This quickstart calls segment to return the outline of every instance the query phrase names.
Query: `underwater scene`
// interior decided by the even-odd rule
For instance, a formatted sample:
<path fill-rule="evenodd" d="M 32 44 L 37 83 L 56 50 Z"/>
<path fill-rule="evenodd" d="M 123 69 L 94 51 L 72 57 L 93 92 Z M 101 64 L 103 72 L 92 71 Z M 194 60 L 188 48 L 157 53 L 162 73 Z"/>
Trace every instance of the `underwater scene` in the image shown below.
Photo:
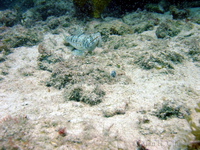
<path fill-rule="evenodd" d="M 200 150 L 200 0 L 189 1 L 185 0 L 92 0 L 0 0 L 0 150 Z"/>

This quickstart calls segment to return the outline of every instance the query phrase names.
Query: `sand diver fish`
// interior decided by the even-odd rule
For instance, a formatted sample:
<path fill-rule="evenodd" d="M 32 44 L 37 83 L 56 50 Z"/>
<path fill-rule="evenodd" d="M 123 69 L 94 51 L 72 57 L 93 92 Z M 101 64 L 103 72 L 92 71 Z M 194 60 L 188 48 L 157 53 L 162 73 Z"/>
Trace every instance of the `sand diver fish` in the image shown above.
<path fill-rule="evenodd" d="M 75 50 L 73 51 L 75 55 L 83 55 L 85 51 L 86 52 L 92 52 L 96 47 L 100 47 L 102 43 L 102 41 L 101 34 L 99 33 L 89 34 L 85 34 L 81 33 L 81 34 L 69 36 L 65 36 L 66 41 L 72 46 L 77 50 Z"/>

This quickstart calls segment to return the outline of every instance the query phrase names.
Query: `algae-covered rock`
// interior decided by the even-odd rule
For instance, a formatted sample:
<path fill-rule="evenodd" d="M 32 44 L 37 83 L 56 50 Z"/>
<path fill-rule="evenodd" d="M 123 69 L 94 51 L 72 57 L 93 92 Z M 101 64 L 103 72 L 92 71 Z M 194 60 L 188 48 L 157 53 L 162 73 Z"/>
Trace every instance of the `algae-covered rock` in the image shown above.
<path fill-rule="evenodd" d="M 156 32 L 156 36 L 159 38 L 164 38 L 168 36 L 173 37 L 177 35 L 181 32 L 181 29 L 176 26 L 175 24 L 171 23 L 167 22 L 169 23 L 165 22 L 167 23 L 161 23 L 157 29 Z"/>
<path fill-rule="evenodd" d="M 133 12 L 135 13 L 130 13 L 126 15 L 122 18 L 123 22 L 129 25 L 139 25 L 139 24 L 144 22 L 149 21 L 153 22 L 155 25 L 159 23 L 159 21 L 155 14 L 151 13 L 141 12 Z"/>
<path fill-rule="evenodd" d="M 146 21 L 141 23 L 137 25 L 135 25 L 132 27 L 134 32 L 137 33 L 141 33 L 145 31 L 153 30 L 155 25 L 155 22 L 151 20 L 150 21 Z"/>
<path fill-rule="evenodd" d="M 68 84 L 84 83 L 89 84 L 96 84 L 100 83 L 102 84 L 104 83 L 111 84 L 117 81 L 112 77 L 111 77 L 109 72 L 108 72 L 104 69 L 99 67 L 96 68 L 95 69 L 93 64 L 85 64 L 87 63 L 83 60 L 74 60 L 70 59 L 70 60 L 64 62 L 58 63 L 52 67 L 52 73 L 50 78 L 46 81 L 46 85 L 48 86 L 52 86 L 58 89 L 64 88 Z"/>
<path fill-rule="evenodd" d="M 53 29 L 57 28 L 60 24 L 59 18 L 58 20 L 57 18 L 52 16 L 53 17 L 48 17 L 47 20 L 48 24 L 47 22 L 47 26 L 51 29 Z"/>
<path fill-rule="evenodd" d="M 126 24 L 121 21 L 117 20 L 115 20 L 108 22 L 104 22 L 96 26 L 95 29 L 98 33 L 99 31 L 103 37 L 108 37 L 110 35 L 122 35 L 129 34 L 133 33 L 133 31 L 130 26 Z"/>
<path fill-rule="evenodd" d="M 52 72 L 53 69 L 55 64 L 59 63 L 60 62 L 64 61 L 65 57 L 63 56 L 65 56 L 65 52 L 61 51 L 57 51 L 53 50 L 55 47 L 55 46 L 52 42 L 47 45 L 43 42 L 44 43 L 40 43 L 38 47 L 38 53 L 39 51 L 38 60 L 38 67 L 43 70 L 46 70 Z"/>
<path fill-rule="evenodd" d="M 200 24 L 200 14 L 199 16 L 200 12 L 200 8 L 199 7 L 191 9 L 190 14 L 190 18 L 186 21 L 190 21 L 195 23 Z"/>
<path fill-rule="evenodd" d="M 158 117 L 160 119 L 165 120 L 170 118 L 175 117 L 182 119 L 189 115 L 190 113 L 189 109 L 182 105 L 174 102 L 172 101 L 168 101 L 170 102 L 166 102 L 160 106 L 159 107 L 155 113 L 154 111 L 154 115 Z"/>
<path fill-rule="evenodd" d="M 164 13 L 164 7 L 163 9 L 162 5 L 150 3 L 146 5 L 145 6 L 145 7 L 148 11 L 160 13 Z"/>
<path fill-rule="evenodd" d="M 0 63 L 6 60 L 6 56 L 0 53 Z"/>
<path fill-rule="evenodd" d="M 157 55 L 157 56 L 154 55 L 147 52 L 145 53 L 138 58 L 135 62 L 137 64 L 142 68 L 145 69 L 153 69 L 153 68 L 157 69 L 168 68 L 172 69 L 174 68 L 172 64 L 170 62 L 166 61 Z"/>
<path fill-rule="evenodd" d="M 127 103 L 123 102 L 115 104 L 110 104 L 109 106 L 105 106 L 102 111 L 105 118 L 106 117 L 112 117 L 116 115 L 122 115 L 126 113 L 127 105 Z"/>
<path fill-rule="evenodd" d="M 174 65 L 183 61 L 184 57 L 180 54 L 176 52 L 167 50 L 160 52 L 149 53 L 151 52 L 146 52 L 141 55 L 136 59 L 135 63 L 139 65 L 141 68 L 146 69 L 152 69 L 154 68 L 159 70 L 163 68 L 172 69 L 174 69 Z"/>
<path fill-rule="evenodd" d="M 81 102 L 91 105 L 95 105 L 101 103 L 103 98 L 105 94 L 105 93 L 101 88 L 97 87 L 93 87 L 86 90 L 86 88 L 81 86 L 75 86 L 77 85 L 73 86 L 65 90 L 63 95 L 64 95 L 65 102 L 66 101 L 74 101 Z"/>
<path fill-rule="evenodd" d="M 40 13 L 40 17 L 41 16 L 43 20 L 46 20 L 47 17 L 52 16 L 58 16 L 56 17 L 64 15 L 67 13 L 70 14 L 74 12 L 72 0 L 64 1 L 60 0 L 56 1 L 52 0 L 34 0 L 34 6 L 35 6 L 34 8 L 36 12 Z"/>
<path fill-rule="evenodd" d="M 139 23 L 143 20 L 144 16 L 144 14 L 142 13 L 130 13 L 126 15 L 122 18 L 123 22 L 129 25 L 134 25 Z"/>
<path fill-rule="evenodd" d="M 113 69 L 113 61 L 109 61 L 108 57 L 109 57 L 114 60 L 116 56 L 104 56 L 107 54 L 101 54 L 102 56 L 97 59 L 92 55 L 87 55 L 83 57 L 70 57 L 66 58 L 62 57 L 57 57 L 54 52 L 50 53 L 44 49 L 40 47 L 40 55 L 38 59 L 38 65 L 41 69 L 50 71 L 51 74 L 49 78 L 45 81 L 43 82 L 47 85 L 45 86 L 53 87 L 58 89 L 62 89 L 71 85 L 78 84 L 98 85 L 99 84 L 113 84 L 117 82 L 124 82 L 122 83 L 127 84 L 131 83 L 131 80 L 125 75 L 124 74 L 118 75 L 114 78 L 110 73 L 111 69 Z M 55 63 L 54 61 L 55 58 Z"/>
<path fill-rule="evenodd" d="M 169 10 L 170 5 L 170 1 L 162 0 L 160 0 L 160 1 L 156 3 L 151 3 L 153 2 L 147 3 L 145 6 L 145 10 L 146 8 L 148 12 L 149 11 L 159 13 L 163 13 Z"/>
<path fill-rule="evenodd" d="M 158 25 L 160 21 L 159 20 L 154 14 L 150 13 L 139 12 L 137 13 L 132 13 L 128 14 L 123 17 L 123 21 L 127 24 L 131 26 L 132 30 L 136 33 L 141 33 L 145 31 L 152 30 L 153 30 L 155 25 Z"/>
<path fill-rule="evenodd" d="M 192 18 L 192 20 L 191 21 L 195 23 L 200 24 L 200 17 L 196 18 Z"/>
<path fill-rule="evenodd" d="M 160 24 L 156 31 L 156 36 L 159 38 L 172 37 L 176 36 L 183 30 L 188 31 L 192 29 L 193 27 L 194 26 L 190 23 L 186 23 L 181 21 L 168 20 Z"/>
<path fill-rule="evenodd" d="M 187 51 L 186 52 L 189 56 L 190 57 L 194 60 L 192 61 L 200 61 L 200 38 L 198 37 L 194 37 L 189 39 L 184 39 L 184 43 Z"/>
<path fill-rule="evenodd" d="M 70 15 L 72 15 L 74 11 L 73 6 L 72 0 L 66 1 L 61 1 L 63 0 L 56 1 L 56 2 L 52 0 L 48 1 L 44 0 L 34 0 L 34 6 L 36 7 L 33 7 L 22 13 L 21 23 L 27 27 L 31 27 L 35 25 L 39 21 L 44 21 L 49 17 L 50 17 L 47 21 L 47 23 L 51 30 L 55 28 L 56 21 L 60 20 L 59 21 L 60 25 L 61 25 L 65 24 L 62 22 L 67 21 L 68 23 L 68 20 L 64 20 L 65 16 Z M 54 21 L 52 18 L 54 17 L 62 17 L 60 18 L 54 18 Z M 45 21 L 44 23 L 46 23 Z"/>
<path fill-rule="evenodd" d="M 13 48 L 23 46 L 31 46 L 35 45 L 39 42 L 40 42 L 42 38 L 42 33 L 41 35 L 37 28 L 32 28 L 28 29 L 22 26 L 19 25 L 17 26 L 11 30 L 8 31 L 3 33 L 2 40 L 4 44 L 8 45 L 8 46 Z"/>
<path fill-rule="evenodd" d="M 190 48 L 188 54 L 193 55 L 197 55 L 195 54 L 199 55 L 200 53 L 200 39 L 198 38 L 195 38 L 191 39 L 189 44 L 190 44 L 191 47 Z"/>
<path fill-rule="evenodd" d="M 180 10 L 174 6 L 172 6 L 171 5 L 170 10 L 171 15 L 172 13 L 173 19 L 185 19 L 189 17 L 190 13 L 190 11 L 186 9 L 182 10 Z"/>
<path fill-rule="evenodd" d="M 199 116 L 200 108 L 200 103 L 197 103 L 197 107 L 195 109 L 195 113 L 194 111 L 193 115 L 188 115 L 187 114 L 186 119 L 189 125 L 191 130 L 190 131 L 185 138 L 187 138 L 189 142 L 188 145 L 189 150 L 191 150 L 200 149 L 199 140 L 200 142 L 200 126 L 198 122 L 197 124 L 198 117 L 196 116 Z M 193 140 L 189 139 L 188 134 L 192 134 L 194 139 Z M 181 138 L 183 138 L 182 136 Z"/>
<path fill-rule="evenodd" d="M 51 70 L 52 68 L 51 72 L 52 71 L 51 77 L 46 81 L 46 86 L 50 86 L 48 87 L 52 86 L 58 89 L 62 89 L 62 88 L 66 87 L 66 85 L 70 83 L 70 81 L 71 83 L 73 79 L 72 76 L 73 76 L 72 72 L 69 71 L 69 69 L 65 69 L 63 64 L 59 64 L 53 65 L 52 63 L 53 68 L 52 66 Z"/>
<path fill-rule="evenodd" d="M 118 49 L 123 48 L 127 49 L 136 47 L 138 45 L 135 41 L 134 39 L 135 37 L 134 35 L 126 36 L 122 36 L 112 35 L 112 37 L 111 35 L 106 43 L 107 46 L 108 44 L 108 48 L 111 49 L 116 49 L 114 50 Z"/>
<path fill-rule="evenodd" d="M 35 25 L 35 22 L 43 19 L 42 18 L 42 17 L 40 13 L 35 10 L 37 9 L 34 8 L 30 8 L 32 9 L 28 9 L 26 12 L 25 11 L 22 15 L 21 23 L 27 27 L 31 27 L 31 26 Z"/>
<path fill-rule="evenodd" d="M 4 43 L 0 41 L 0 53 L 4 54 L 2 55 L 7 55 L 11 53 L 12 52 L 10 48 L 8 47 L 9 46 Z"/>
<path fill-rule="evenodd" d="M 7 46 L 7 45 L 0 41 L 0 62 L 2 62 L 6 60 L 8 54 L 10 54 L 12 52 L 10 48 L 10 47 Z"/>
<path fill-rule="evenodd" d="M 20 17 L 17 11 L 13 11 L 8 9 L 4 11 L 0 11 L 0 26 L 3 25 L 1 26 L 6 26 L 11 27 L 18 23 L 19 21 L 19 17 Z"/>

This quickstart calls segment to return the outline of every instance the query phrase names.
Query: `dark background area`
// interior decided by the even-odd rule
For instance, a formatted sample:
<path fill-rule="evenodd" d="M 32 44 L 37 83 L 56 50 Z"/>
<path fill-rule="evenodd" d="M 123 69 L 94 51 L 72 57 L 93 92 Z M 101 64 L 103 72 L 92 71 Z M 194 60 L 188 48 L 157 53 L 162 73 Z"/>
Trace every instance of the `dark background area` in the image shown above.
<path fill-rule="evenodd" d="M 34 3 L 33 0 L 0 0 L 0 10 L 11 9 L 16 7 L 20 7 L 20 9 L 25 10 L 29 8 L 34 7 Z"/>
<path fill-rule="evenodd" d="M 112 0 L 109 6 L 107 7 L 112 7 L 116 9 L 118 8 L 119 9 L 122 11 L 129 11 L 135 9 L 139 9 L 137 8 L 143 9 L 146 4 L 151 3 L 158 3 L 161 1 L 159 0 Z M 34 7 L 34 1 L 32 0 L 0 0 L 0 10 L 3 10 L 14 7 L 19 7 L 23 10 L 25 10 L 29 8 Z M 174 5 L 182 7 L 188 7 L 186 6 L 190 7 L 190 5 L 188 6 L 188 3 L 191 2 L 196 3 L 196 7 L 200 7 L 197 3 L 200 3 L 200 1 L 194 0 L 168 0 L 166 1 L 170 3 L 170 5 Z M 56 3 L 56 0 L 55 1 Z"/>
<path fill-rule="evenodd" d="M 183 8 L 192 7 L 200 7 L 200 1 L 192 0 L 165 0 L 167 1 L 163 0 L 112 0 L 109 6 L 109 7 L 113 7 L 117 8 L 117 7 L 123 11 L 127 12 L 128 11 L 140 9 L 144 9 L 145 5 L 150 3 L 157 4 L 161 2 L 165 2 L 169 4 L 170 5 L 175 5 L 181 9 Z"/>

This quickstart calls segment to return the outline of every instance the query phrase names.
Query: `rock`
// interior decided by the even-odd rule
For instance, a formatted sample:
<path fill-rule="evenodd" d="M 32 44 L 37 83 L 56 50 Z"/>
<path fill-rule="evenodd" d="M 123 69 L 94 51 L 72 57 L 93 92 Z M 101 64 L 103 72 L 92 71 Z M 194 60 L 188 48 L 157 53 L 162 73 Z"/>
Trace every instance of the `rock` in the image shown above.
<path fill-rule="evenodd" d="M 145 31 L 153 30 L 155 25 L 155 23 L 151 20 L 149 21 L 146 22 L 146 21 L 132 27 L 135 34 L 136 33 L 141 33 Z"/>
<path fill-rule="evenodd" d="M 190 23 L 186 23 L 181 21 L 170 20 L 166 20 L 166 21 L 160 24 L 156 31 L 156 35 L 158 38 L 173 37 L 177 36 L 182 30 L 187 31 L 191 30 L 193 27 L 194 26 Z"/>
<path fill-rule="evenodd" d="M 11 27 L 18 23 L 19 21 L 19 15 L 17 11 L 15 11 L 7 9 L 8 10 L 2 11 L 0 11 L 0 27 L 1 25 L 4 26 Z"/>
<path fill-rule="evenodd" d="M 159 22 L 159 21 L 155 14 L 151 13 L 143 12 L 132 12 L 134 13 L 130 13 L 126 15 L 122 18 L 123 22 L 129 25 L 140 25 L 138 24 L 148 21 L 146 20 L 150 21 L 154 21 L 154 24 L 158 24 Z"/>
<path fill-rule="evenodd" d="M 65 101 L 73 101 L 82 102 L 88 104 L 92 106 L 92 105 L 96 105 L 102 102 L 102 100 L 105 94 L 105 92 L 98 87 L 91 88 L 87 90 L 86 89 L 86 88 L 79 86 L 73 85 L 75 86 L 70 87 L 70 88 L 65 90 L 64 93 L 64 97 Z"/>
<path fill-rule="evenodd" d="M 22 16 L 21 23 L 27 27 L 31 27 L 31 26 L 35 25 L 35 22 L 41 20 L 42 20 L 41 14 L 38 12 L 33 8 L 32 8 L 28 10 L 22 14 Z"/>
<path fill-rule="evenodd" d="M 35 45 L 39 42 L 40 42 L 43 37 L 40 33 L 41 32 L 38 32 L 37 28 L 32 28 L 28 29 L 20 25 L 13 27 L 12 29 L 7 32 L 3 33 L 3 40 L 2 38 L 3 43 L 7 45 L 9 47 L 14 48 L 22 46 L 31 46 Z"/>
<path fill-rule="evenodd" d="M 125 48 L 127 49 L 136 47 L 138 45 L 134 39 L 135 38 L 137 38 L 133 35 L 129 35 L 121 37 L 122 36 L 113 35 L 111 36 L 109 36 L 109 38 L 107 42 L 106 41 L 106 45 L 108 45 L 108 48 L 111 49 L 117 50 L 118 49 Z"/>
<path fill-rule="evenodd" d="M 156 32 L 156 36 L 159 38 L 164 38 L 168 36 L 173 37 L 177 35 L 181 32 L 181 29 L 177 27 L 179 26 L 176 25 L 176 22 L 172 21 L 168 21 L 168 22 L 161 23 L 157 29 Z"/>
<path fill-rule="evenodd" d="M 168 118 L 176 117 L 182 119 L 189 115 L 190 115 L 190 113 L 189 109 L 188 109 L 184 106 L 180 104 L 178 104 L 172 101 L 168 101 L 170 102 L 167 102 L 163 104 L 162 105 L 160 108 L 159 107 L 155 113 L 154 111 L 154 115 L 163 120 L 170 119 Z"/>
<path fill-rule="evenodd" d="M 175 7 L 176 6 L 172 6 L 171 5 L 170 10 L 171 15 L 172 13 L 173 19 L 185 19 L 189 17 L 190 11 L 188 9 L 180 10 Z"/>
<path fill-rule="evenodd" d="M 154 68 L 159 70 L 165 68 L 170 69 L 174 69 L 174 64 L 181 63 L 184 59 L 184 57 L 179 53 L 173 51 L 165 50 L 166 51 L 156 52 L 154 53 L 146 52 L 141 55 L 136 59 L 135 63 L 138 64 L 141 68 L 146 69 L 152 69 Z"/>
<path fill-rule="evenodd" d="M 54 29 L 58 27 L 60 24 L 60 22 L 58 18 L 56 17 L 50 16 L 52 17 L 48 17 L 47 19 L 47 23 L 48 21 L 47 25 L 50 29 Z"/>
<path fill-rule="evenodd" d="M 152 30 L 153 30 L 155 25 L 158 25 L 160 21 L 159 20 L 153 13 L 137 12 L 136 14 L 135 12 L 133 13 L 128 14 L 123 17 L 123 20 L 126 24 L 130 25 L 133 31 L 133 32 L 137 33 L 141 33 L 145 31 Z"/>
<path fill-rule="evenodd" d="M 34 3 L 35 8 L 34 6 L 34 8 L 36 12 L 40 13 L 40 14 L 42 18 L 42 20 L 46 20 L 49 16 L 58 16 L 56 17 L 61 16 L 67 14 L 65 13 L 71 14 L 76 10 L 72 9 L 74 8 L 73 2 L 71 0 L 67 1 L 61 1 L 47 0 L 49 1 L 43 0 L 35 0 Z"/>
<path fill-rule="evenodd" d="M 0 42 L 0 53 L 4 55 L 7 55 L 11 53 L 12 52 L 8 45 L 7 45 L 2 42 Z"/>
<path fill-rule="evenodd" d="M 164 13 L 164 9 L 161 5 L 157 4 L 154 4 L 150 3 L 146 5 L 145 6 L 145 7 L 148 11 L 160 13 Z"/>
<path fill-rule="evenodd" d="M 104 117 L 112 117 L 116 115 L 125 114 L 127 107 L 127 103 L 124 102 L 120 103 L 119 102 L 116 104 L 112 104 L 109 106 L 105 106 L 103 110 L 102 109 Z"/>
<path fill-rule="evenodd" d="M 133 33 L 133 32 L 132 28 L 128 25 L 119 20 L 112 20 L 114 21 L 100 23 L 100 24 L 95 27 L 95 31 L 98 32 L 100 32 L 103 38 L 103 39 L 107 39 L 109 35 L 122 35 L 129 34 Z"/>
<path fill-rule="evenodd" d="M 188 38 L 184 39 L 184 43 L 187 50 L 186 52 L 189 56 L 189 57 L 193 59 L 193 61 L 200 61 L 200 38 L 198 37 L 194 37 L 189 39 Z"/>

